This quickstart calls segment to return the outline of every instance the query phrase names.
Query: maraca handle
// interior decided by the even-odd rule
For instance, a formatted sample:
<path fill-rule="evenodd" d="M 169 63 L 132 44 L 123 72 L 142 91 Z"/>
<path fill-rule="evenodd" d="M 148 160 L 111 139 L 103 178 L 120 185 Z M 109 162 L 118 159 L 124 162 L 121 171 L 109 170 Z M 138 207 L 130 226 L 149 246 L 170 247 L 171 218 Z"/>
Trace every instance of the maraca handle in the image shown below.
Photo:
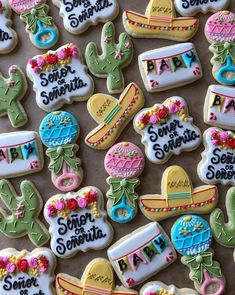
<path fill-rule="evenodd" d="M 69 192 L 74 190 L 79 186 L 81 182 L 81 178 L 80 177 L 77 173 L 68 171 L 68 167 L 66 163 L 64 163 L 63 166 L 62 173 L 55 181 L 55 186 L 61 191 L 65 192 Z M 69 185 L 64 185 L 64 181 L 66 180 L 72 180 L 71 184 Z"/>
<path fill-rule="evenodd" d="M 129 205 L 126 204 L 126 197 L 127 196 L 123 195 L 121 201 L 122 202 L 117 205 L 113 206 L 111 210 L 111 218 L 115 221 L 121 223 L 129 222 L 130 221 L 134 218 L 135 214 L 135 209 Z M 124 210 L 128 212 L 128 215 L 124 217 L 122 217 L 118 216 L 117 211 L 119 210 Z"/>
<path fill-rule="evenodd" d="M 208 295 L 207 291 L 210 285 L 217 285 L 219 287 L 218 290 L 212 295 L 219 295 L 223 294 L 223 293 L 225 289 L 225 284 L 223 280 L 215 277 L 211 277 L 206 269 L 203 270 L 204 274 L 204 281 L 202 285 L 201 286 L 201 294 L 204 295 Z M 210 292 L 209 294 L 211 294 Z"/>
<path fill-rule="evenodd" d="M 228 55 L 227 54 L 226 61 L 226 65 L 221 67 L 218 71 L 216 75 L 218 81 L 226 85 L 234 85 L 235 83 L 235 78 L 231 79 L 228 79 L 224 77 L 224 74 L 227 72 L 234 72 L 235 74 L 235 66 L 232 65 L 232 61 L 230 56 Z"/>
<path fill-rule="evenodd" d="M 41 48 L 46 48 L 44 49 L 54 46 L 58 39 L 58 33 L 56 29 L 52 27 L 44 27 L 41 22 L 42 21 L 38 20 L 37 23 L 38 30 L 34 37 L 34 42 L 37 46 Z M 44 35 L 50 35 L 50 38 L 46 41 L 42 41 L 41 38 Z"/>

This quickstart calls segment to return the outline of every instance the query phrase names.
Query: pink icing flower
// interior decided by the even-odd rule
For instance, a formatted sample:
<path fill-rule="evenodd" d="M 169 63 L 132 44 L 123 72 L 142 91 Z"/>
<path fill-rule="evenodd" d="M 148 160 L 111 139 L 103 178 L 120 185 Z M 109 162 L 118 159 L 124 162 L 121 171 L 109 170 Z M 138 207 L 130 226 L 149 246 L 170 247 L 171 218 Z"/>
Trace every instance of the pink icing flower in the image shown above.
<path fill-rule="evenodd" d="M 174 104 L 171 104 L 169 105 L 169 109 L 170 113 L 175 114 L 179 111 L 180 107 L 179 109 L 179 105 L 178 107 L 177 105 L 173 103 Z"/>
<path fill-rule="evenodd" d="M 224 140 L 226 140 L 228 137 L 228 132 L 224 131 L 223 130 L 220 134 L 220 138 Z"/>
<path fill-rule="evenodd" d="M 65 202 L 62 200 L 58 200 L 55 205 L 55 208 L 58 210 L 63 210 L 65 207 Z"/>
<path fill-rule="evenodd" d="M 78 55 L 78 49 L 74 44 L 72 47 L 72 55 L 73 57 L 77 57 Z"/>
<path fill-rule="evenodd" d="M 211 135 L 214 136 L 217 134 L 217 131 L 214 129 L 211 130 Z"/>
<path fill-rule="evenodd" d="M 54 215 L 55 214 L 57 210 L 55 206 L 51 204 L 49 204 L 47 208 L 48 212 L 48 215 L 49 217 Z"/>
<path fill-rule="evenodd" d="M 62 51 L 61 49 L 58 53 L 58 56 L 59 60 L 62 60 L 66 58 L 67 57 L 66 52 L 66 51 L 62 49 Z"/>
<path fill-rule="evenodd" d="M 219 144 L 218 143 L 218 141 L 216 140 L 212 140 L 212 144 L 215 145 Z"/>
<path fill-rule="evenodd" d="M 158 120 L 158 116 L 156 115 L 152 115 L 150 118 L 150 123 L 155 124 L 156 124 L 156 123 Z"/>
<path fill-rule="evenodd" d="M 47 271 L 47 267 L 46 266 L 42 266 L 39 271 L 42 273 L 45 273 Z"/>
<path fill-rule="evenodd" d="M 33 70 L 35 74 L 39 74 L 40 72 L 40 68 L 38 67 L 34 67 Z"/>
<path fill-rule="evenodd" d="M 38 264 L 38 259 L 34 257 L 30 259 L 29 262 L 30 267 L 35 268 L 33 269 L 37 268 Z"/>
<path fill-rule="evenodd" d="M 17 266 L 13 263 L 9 263 L 6 265 L 6 269 L 8 273 L 13 273 L 15 271 L 16 267 Z"/>
<path fill-rule="evenodd" d="M 43 67 L 45 64 L 45 59 L 41 56 L 39 56 L 37 60 L 38 65 L 39 67 Z"/>
<path fill-rule="evenodd" d="M 87 205 L 87 200 L 85 198 L 82 198 L 78 199 L 78 206 L 81 208 L 85 208 Z"/>

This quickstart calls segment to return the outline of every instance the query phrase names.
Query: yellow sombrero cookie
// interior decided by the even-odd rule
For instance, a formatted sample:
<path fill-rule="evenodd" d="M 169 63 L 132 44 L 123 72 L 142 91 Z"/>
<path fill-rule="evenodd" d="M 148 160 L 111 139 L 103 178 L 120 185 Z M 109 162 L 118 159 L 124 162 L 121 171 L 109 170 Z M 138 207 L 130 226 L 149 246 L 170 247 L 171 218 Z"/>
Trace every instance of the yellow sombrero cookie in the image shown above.
<path fill-rule="evenodd" d="M 215 208 L 218 199 L 217 194 L 217 187 L 214 185 L 205 185 L 198 187 L 194 189 L 192 185 L 188 175 L 184 169 L 178 166 L 172 166 L 167 168 L 163 174 L 162 181 L 162 195 L 144 195 L 139 197 L 139 205 L 141 210 L 145 216 L 151 220 L 157 221 L 165 219 L 176 215 L 188 213 L 193 213 L 206 214 L 210 212 Z"/>
<path fill-rule="evenodd" d="M 144 103 L 144 97 L 142 92 L 136 84 L 130 83 L 123 92 L 118 100 L 113 97 L 109 95 L 101 94 L 96 94 L 91 97 L 88 102 L 87 106 L 89 112 L 94 119 L 94 120 L 100 125 L 92 131 L 86 136 L 85 141 L 89 146 L 96 149 L 100 149 L 104 150 L 110 147 L 116 140 L 119 136 L 122 131 L 128 123 L 139 110 L 143 107 Z"/>
<path fill-rule="evenodd" d="M 114 287 L 114 277 L 112 268 L 110 264 L 107 260 L 100 258 L 91 261 L 87 266 L 82 276 L 81 280 L 75 278 L 66 274 L 58 274 L 56 280 L 56 289 L 58 295 L 120 295 L 136 295 L 139 294 L 135 291 L 126 289 L 123 287 Z"/>
<path fill-rule="evenodd" d="M 184 41 L 188 40 L 194 36 L 197 31 L 199 24 L 199 20 L 195 18 L 191 17 L 179 17 L 177 18 L 172 0 L 150 0 L 149 4 L 146 11 L 145 15 L 140 14 L 132 11 L 125 11 L 123 15 L 123 24 L 127 32 L 134 37 L 151 38 L 160 38 L 173 40 L 178 41 Z"/>

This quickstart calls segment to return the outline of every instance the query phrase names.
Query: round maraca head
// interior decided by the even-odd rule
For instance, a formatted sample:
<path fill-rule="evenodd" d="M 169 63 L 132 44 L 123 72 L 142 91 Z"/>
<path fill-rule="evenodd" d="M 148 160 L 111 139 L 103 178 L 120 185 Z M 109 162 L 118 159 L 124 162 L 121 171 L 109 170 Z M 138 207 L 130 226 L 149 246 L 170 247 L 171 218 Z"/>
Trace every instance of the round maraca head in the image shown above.
<path fill-rule="evenodd" d="M 73 115 L 67 112 L 59 111 L 55 111 L 57 112 L 52 112 L 45 116 L 40 125 L 39 130 L 39 134 L 44 145 L 50 148 L 61 146 L 67 144 L 71 144 L 76 142 L 78 135 L 79 137 L 80 128 L 77 121 Z"/>
<path fill-rule="evenodd" d="M 235 40 L 235 14 L 229 11 L 221 11 L 212 15 L 207 21 L 205 27 L 205 35 L 207 39 L 210 43 L 215 43 L 234 42 Z"/>
<path fill-rule="evenodd" d="M 206 221 L 199 216 L 195 215 L 185 215 L 176 220 L 172 228 L 171 235 L 172 241 L 176 249 L 179 253 L 183 255 L 187 255 L 191 256 L 203 253 L 209 249 L 212 241 L 212 233 L 210 227 Z"/>
<path fill-rule="evenodd" d="M 11 7 L 17 14 L 20 14 L 38 6 L 39 5 L 43 4 L 47 0 L 8 0 Z"/>
<path fill-rule="evenodd" d="M 142 172 L 144 168 L 145 161 L 144 156 L 141 150 L 135 145 L 129 142 L 122 142 L 117 144 L 110 148 L 105 157 L 104 163 L 105 169 L 109 175 L 113 177 L 124 178 L 131 178 L 138 177 Z"/>

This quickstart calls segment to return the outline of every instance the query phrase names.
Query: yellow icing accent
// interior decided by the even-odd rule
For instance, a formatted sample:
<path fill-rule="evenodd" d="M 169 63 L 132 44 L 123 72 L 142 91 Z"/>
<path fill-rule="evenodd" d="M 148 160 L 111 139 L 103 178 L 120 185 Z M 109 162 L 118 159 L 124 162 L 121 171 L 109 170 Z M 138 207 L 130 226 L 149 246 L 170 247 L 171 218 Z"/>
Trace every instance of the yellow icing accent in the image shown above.
<path fill-rule="evenodd" d="M 186 217 L 182 219 L 186 222 L 188 222 L 192 220 L 192 216 L 186 216 Z"/>

